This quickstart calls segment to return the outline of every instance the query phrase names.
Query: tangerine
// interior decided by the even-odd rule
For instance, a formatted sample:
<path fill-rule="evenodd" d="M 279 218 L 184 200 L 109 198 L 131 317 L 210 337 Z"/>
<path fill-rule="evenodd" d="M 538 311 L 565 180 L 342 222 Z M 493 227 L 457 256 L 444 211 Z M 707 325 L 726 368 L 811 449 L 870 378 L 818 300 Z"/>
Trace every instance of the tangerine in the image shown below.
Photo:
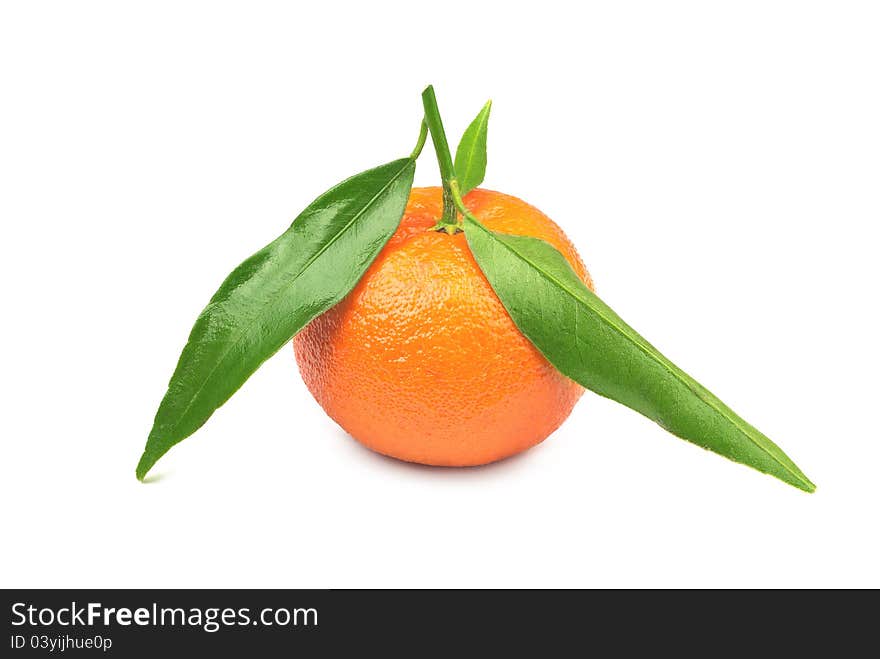
<path fill-rule="evenodd" d="M 452 235 L 432 230 L 442 212 L 442 188 L 413 188 L 399 227 L 352 292 L 337 305 L 316 318 L 293 339 L 296 358 L 305 384 L 319 404 L 345 431 L 372 450 L 406 461 L 441 466 L 472 466 L 492 462 L 523 451 L 546 439 L 568 416 L 584 389 L 557 371 L 518 330 L 474 260 L 463 233 Z M 592 289 L 592 281 L 573 245 L 553 221 L 537 209 L 514 196 L 477 188 L 463 198 L 468 210 L 493 231 L 542 238 L 561 251 L 580 278 Z"/>

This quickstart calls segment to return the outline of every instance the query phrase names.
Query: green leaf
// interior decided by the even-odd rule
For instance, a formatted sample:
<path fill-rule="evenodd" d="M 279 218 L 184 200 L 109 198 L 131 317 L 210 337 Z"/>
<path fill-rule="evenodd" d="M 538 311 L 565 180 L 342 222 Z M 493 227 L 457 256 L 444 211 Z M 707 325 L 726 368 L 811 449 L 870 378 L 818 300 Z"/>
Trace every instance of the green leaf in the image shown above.
<path fill-rule="evenodd" d="M 643 414 L 677 436 L 778 478 L 807 492 L 815 491 L 815 486 L 782 450 L 669 360 L 630 327 L 610 308 L 586 287 L 561 254 L 552 246 L 541 240 L 492 232 L 470 217 L 465 216 L 465 236 L 477 262 L 518 328 L 559 371 L 592 391 L 621 403 Z"/>
<path fill-rule="evenodd" d="M 317 198 L 299 215 L 285 233 L 242 263 L 230 274 L 197 319 L 158 410 L 142 456 L 135 472 L 141 480 L 158 459 L 177 443 L 194 433 L 261 365 L 315 317 L 334 305 L 350 292 L 399 225 L 412 185 L 416 161 L 406 157 L 351 177 Z"/>
<path fill-rule="evenodd" d="M 487 160 L 487 134 L 488 122 L 491 109 L 491 99 L 483 107 L 479 113 L 465 131 L 457 148 L 454 163 L 454 168 L 459 185 L 461 195 L 463 196 L 481 184 L 485 176 Z"/>

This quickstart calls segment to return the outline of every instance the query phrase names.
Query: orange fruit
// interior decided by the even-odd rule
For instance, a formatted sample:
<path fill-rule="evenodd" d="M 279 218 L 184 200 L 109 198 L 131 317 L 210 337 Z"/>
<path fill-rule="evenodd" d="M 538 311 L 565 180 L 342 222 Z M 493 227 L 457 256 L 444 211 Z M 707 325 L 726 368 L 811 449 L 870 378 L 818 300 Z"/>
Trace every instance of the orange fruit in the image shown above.
<path fill-rule="evenodd" d="M 584 389 L 557 371 L 518 330 L 471 256 L 464 234 L 450 235 L 432 230 L 442 212 L 441 188 L 413 188 L 399 228 L 350 294 L 340 303 L 312 321 L 294 339 L 295 356 L 308 389 L 330 417 L 357 440 L 377 452 L 407 461 L 432 465 L 465 466 L 485 464 L 518 453 L 542 441 L 567 418 Z M 492 231 L 542 238 L 560 250 L 583 281 L 592 289 L 592 281 L 577 252 L 560 228 L 543 213 L 515 197 L 478 188 L 464 198 L 467 208 Z"/>

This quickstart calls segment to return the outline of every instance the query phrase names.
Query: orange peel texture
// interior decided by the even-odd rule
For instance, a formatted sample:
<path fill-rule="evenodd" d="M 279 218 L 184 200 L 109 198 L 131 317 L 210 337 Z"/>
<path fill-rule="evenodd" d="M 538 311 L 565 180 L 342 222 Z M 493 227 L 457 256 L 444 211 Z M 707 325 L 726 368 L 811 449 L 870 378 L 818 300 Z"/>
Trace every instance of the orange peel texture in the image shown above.
<path fill-rule="evenodd" d="M 350 294 L 342 302 L 315 319 L 294 338 L 294 349 L 301 374 L 310 392 L 331 418 L 362 444 L 382 454 L 417 463 L 448 466 L 472 466 L 496 461 L 530 448 L 550 435 L 568 416 L 584 389 L 558 372 L 518 330 L 479 269 L 468 248 L 464 234 L 450 235 L 432 230 L 442 212 L 441 188 L 413 188 L 399 228 Z M 592 281 L 573 245 L 557 225 L 537 209 L 515 197 L 477 188 L 464 197 L 467 208 L 492 231 L 543 238 L 559 250 L 591 290 Z"/>

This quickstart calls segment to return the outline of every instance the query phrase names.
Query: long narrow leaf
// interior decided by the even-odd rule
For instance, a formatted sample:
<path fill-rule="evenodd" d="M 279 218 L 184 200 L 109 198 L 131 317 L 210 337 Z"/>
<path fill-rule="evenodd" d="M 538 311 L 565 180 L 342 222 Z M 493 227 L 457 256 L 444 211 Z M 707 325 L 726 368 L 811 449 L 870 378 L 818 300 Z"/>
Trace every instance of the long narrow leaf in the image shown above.
<path fill-rule="evenodd" d="M 465 235 L 477 262 L 518 328 L 559 371 L 592 391 L 626 405 L 651 419 L 677 436 L 778 478 L 811 493 L 816 487 L 781 449 L 668 359 L 624 322 L 619 316 L 584 285 L 562 255 L 552 246 L 541 240 L 492 232 L 471 217 L 465 217 Z"/>
<path fill-rule="evenodd" d="M 357 174 L 320 196 L 301 213 L 286 232 L 238 266 L 223 283 L 197 319 L 158 410 L 142 456 L 135 472 L 140 480 L 168 449 L 196 431 L 261 365 L 315 317 L 341 300 L 354 286 L 394 232 L 404 212 L 414 176 L 415 161 L 409 157 Z"/>

